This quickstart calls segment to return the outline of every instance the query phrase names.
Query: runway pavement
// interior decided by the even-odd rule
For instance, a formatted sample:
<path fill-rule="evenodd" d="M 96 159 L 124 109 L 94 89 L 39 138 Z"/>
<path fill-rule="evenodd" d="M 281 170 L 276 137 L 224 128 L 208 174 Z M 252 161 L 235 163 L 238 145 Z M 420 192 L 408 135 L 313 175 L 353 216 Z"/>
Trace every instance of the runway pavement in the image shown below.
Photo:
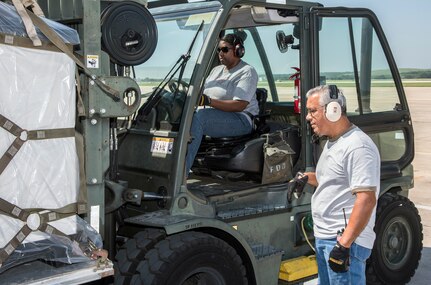
<path fill-rule="evenodd" d="M 431 159 L 431 128 L 430 124 L 431 118 L 431 87 L 409 87 L 405 89 L 410 107 L 415 135 L 415 158 L 413 162 L 415 172 L 415 186 L 410 193 L 409 197 L 415 204 L 419 211 L 422 221 L 424 235 L 422 257 L 417 272 L 409 284 L 420 285 L 427 285 L 431 283 L 431 191 L 431 167 L 430 163 Z"/>

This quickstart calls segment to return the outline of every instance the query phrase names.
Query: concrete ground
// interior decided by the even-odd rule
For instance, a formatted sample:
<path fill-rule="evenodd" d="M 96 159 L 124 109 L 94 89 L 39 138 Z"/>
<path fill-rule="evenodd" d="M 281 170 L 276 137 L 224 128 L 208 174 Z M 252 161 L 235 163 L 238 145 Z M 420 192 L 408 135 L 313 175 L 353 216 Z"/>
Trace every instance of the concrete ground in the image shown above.
<path fill-rule="evenodd" d="M 422 221 L 424 235 L 422 257 L 417 272 L 409 284 L 420 285 L 428 285 L 431 281 L 431 203 L 431 174 L 430 166 L 431 156 L 431 134 L 430 130 L 431 112 L 431 87 L 425 87 L 417 88 L 411 87 L 405 89 L 408 99 L 410 109 L 412 114 L 413 126 L 415 133 L 415 158 L 413 162 L 415 170 L 415 187 L 410 193 L 409 197 L 415 204 L 419 211 Z"/>

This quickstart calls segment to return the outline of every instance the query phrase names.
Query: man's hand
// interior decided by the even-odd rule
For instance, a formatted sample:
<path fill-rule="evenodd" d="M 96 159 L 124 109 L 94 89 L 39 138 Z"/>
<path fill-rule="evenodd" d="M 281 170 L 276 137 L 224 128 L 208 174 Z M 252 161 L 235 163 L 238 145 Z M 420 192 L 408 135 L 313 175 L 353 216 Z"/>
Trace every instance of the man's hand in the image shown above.
<path fill-rule="evenodd" d="M 346 272 L 349 270 L 350 260 L 350 248 L 347 248 L 343 246 L 337 241 L 336 245 L 335 245 L 330 253 L 328 262 L 330 267 L 334 272 L 341 273 Z"/>
<path fill-rule="evenodd" d="M 204 94 L 202 94 L 199 99 L 199 106 L 209 106 L 211 103 L 211 98 L 208 96 Z"/>
<path fill-rule="evenodd" d="M 300 172 L 298 172 L 295 176 L 295 177 L 290 180 L 288 184 L 288 192 L 287 196 L 289 204 L 292 200 L 292 195 L 295 195 L 295 199 L 300 197 L 302 193 L 304 188 L 308 181 L 308 176 Z"/>

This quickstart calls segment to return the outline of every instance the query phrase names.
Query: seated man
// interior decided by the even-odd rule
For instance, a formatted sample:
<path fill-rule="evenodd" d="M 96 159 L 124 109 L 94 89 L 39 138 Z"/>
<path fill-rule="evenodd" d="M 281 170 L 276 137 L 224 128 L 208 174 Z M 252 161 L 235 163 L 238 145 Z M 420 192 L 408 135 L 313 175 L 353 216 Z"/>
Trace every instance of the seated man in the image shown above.
<path fill-rule="evenodd" d="M 258 76 L 255 69 L 241 59 L 245 52 L 242 39 L 238 36 L 234 34 L 227 34 L 220 40 L 217 51 L 221 65 L 214 67 L 205 81 L 203 93 L 199 100 L 199 105 L 212 107 L 210 108 L 199 108 L 194 115 L 191 128 L 192 141 L 189 146 L 186 161 L 186 170 L 187 176 L 190 171 L 199 148 L 203 135 L 208 135 L 212 137 L 224 137 L 245 135 L 251 133 L 253 124 L 251 117 L 257 115 L 259 111 L 258 103 L 255 94 L 257 86 Z"/>

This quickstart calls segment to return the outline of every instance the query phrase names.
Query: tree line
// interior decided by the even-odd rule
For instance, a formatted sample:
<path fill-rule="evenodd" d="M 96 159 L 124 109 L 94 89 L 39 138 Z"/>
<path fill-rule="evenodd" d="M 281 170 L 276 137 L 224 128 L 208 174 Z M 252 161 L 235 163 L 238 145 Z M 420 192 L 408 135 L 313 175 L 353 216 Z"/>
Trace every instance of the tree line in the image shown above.
<path fill-rule="evenodd" d="M 431 69 L 407 69 L 400 69 L 399 71 L 402 79 L 431 79 Z M 354 80 L 354 72 L 325 72 L 321 74 L 327 80 Z M 378 70 L 372 72 L 372 79 L 379 80 L 392 79 L 392 76 L 389 70 Z M 291 81 L 293 80 L 288 78 L 293 74 L 274 74 L 274 81 Z M 158 82 L 161 80 L 158 78 L 147 78 L 142 79 L 138 79 L 138 81 L 145 82 Z M 266 77 L 261 74 L 260 79 L 265 81 Z"/>
<path fill-rule="evenodd" d="M 402 79 L 431 79 L 431 69 L 400 69 L 399 71 Z M 354 72 L 326 72 L 321 74 L 324 77 L 328 80 L 354 80 Z M 372 72 L 372 79 L 381 80 L 388 79 L 392 79 L 392 76 L 389 70 L 378 70 Z M 287 74 L 278 74 L 274 76 L 275 80 L 280 81 L 284 81 L 289 80 L 290 74 L 286 75 Z"/>

